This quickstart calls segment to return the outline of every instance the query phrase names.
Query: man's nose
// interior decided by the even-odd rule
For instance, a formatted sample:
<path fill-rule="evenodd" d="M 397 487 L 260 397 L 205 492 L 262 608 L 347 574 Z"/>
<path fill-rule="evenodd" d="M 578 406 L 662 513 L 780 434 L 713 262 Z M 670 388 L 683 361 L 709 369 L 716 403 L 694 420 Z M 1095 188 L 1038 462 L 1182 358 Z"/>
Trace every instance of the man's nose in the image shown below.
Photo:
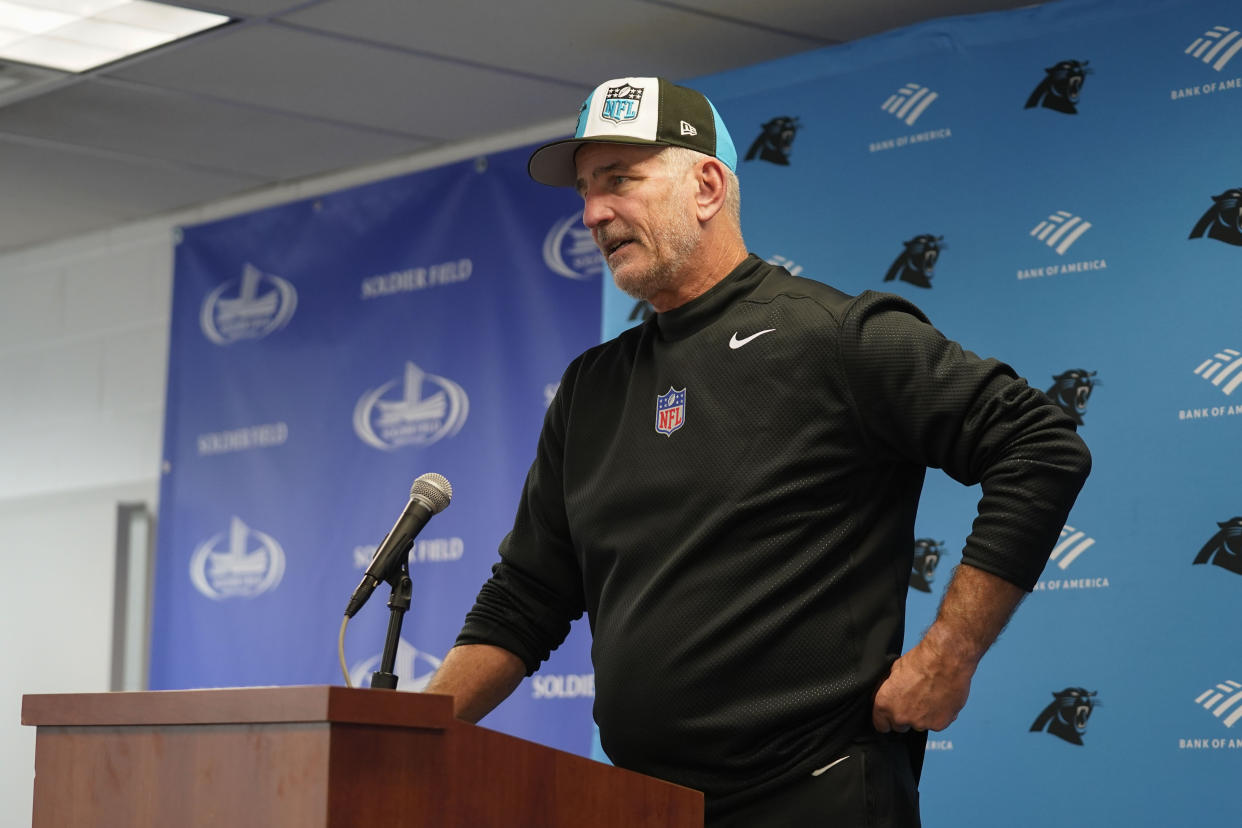
<path fill-rule="evenodd" d="M 613 217 L 612 211 L 604 198 L 588 194 L 584 198 L 583 223 L 589 229 L 593 230 L 601 224 L 609 220 Z"/>

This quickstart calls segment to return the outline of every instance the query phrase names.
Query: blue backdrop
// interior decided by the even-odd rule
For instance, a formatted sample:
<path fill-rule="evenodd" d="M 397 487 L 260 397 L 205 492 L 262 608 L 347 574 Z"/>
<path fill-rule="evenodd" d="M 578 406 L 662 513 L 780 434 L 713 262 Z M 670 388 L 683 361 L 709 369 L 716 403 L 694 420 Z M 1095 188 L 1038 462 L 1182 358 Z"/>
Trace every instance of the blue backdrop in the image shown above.
<path fill-rule="evenodd" d="M 1075 413 L 1096 466 L 1037 588 L 983 664 L 961 719 L 933 739 L 922 786 L 926 825 L 1232 824 L 1232 784 L 1242 767 L 1242 664 L 1234 612 L 1242 586 L 1242 325 L 1242 167 L 1235 147 L 1242 120 L 1242 9 L 1221 0 L 1071 2 L 938 22 L 694 82 L 714 99 L 739 148 L 746 242 L 758 255 L 847 291 L 890 290 L 914 300 L 947 335 L 982 355 L 1000 357 Z M 336 682 L 334 635 L 343 603 L 418 473 L 438 470 L 455 484 L 455 504 L 433 521 L 414 553 L 415 608 L 407 620 L 403 687 L 416 686 L 448 648 L 509 524 L 549 391 L 575 353 L 633 323 L 645 310 L 610 286 L 576 221 L 577 197 L 527 182 L 524 149 L 187 230 L 177 255 L 152 686 Z M 577 636 L 486 723 L 552 745 L 589 753 L 591 667 Z M 909 643 L 927 626 L 969 530 L 978 492 L 930 474 L 920 513 L 909 603 Z M 350 627 L 349 656 L 363 676 L 379 653 L 387 611 L 376 597 Z"/>
<path fill-rule="evenodd" d="M 397 670 L 403 690 L 420 688 L 449 647 L 507 532 L 547 404 L 569 359 L 599 338 L 601 257 L 583 243 L 575 194 L 531 185 L 525 174 L 526 150 L 516 150 L 184 230 L 177 251 L 151 676 L 152 688 L 341 682 L 334 643 L 342 612 L 376 546 L 404 506 L 414 477 L 437 471 L 453 484 L 454 502 L 428 525 L 411 553 L 414 605 L 406 619 Z M 588 644 L 576 637 L 558 652 L 539 690 L 548 697 L 571 696 L 566 705 L 516 705 L 498 714 L 494 725 L 535 739 L 550 731 L 559 745 L 584 753 L 590 750 Z M 355 684 L 365 684 L 378 665 L 387 626 L 387 587 L 382 587 L 348 627 L 347 658 Z"/>

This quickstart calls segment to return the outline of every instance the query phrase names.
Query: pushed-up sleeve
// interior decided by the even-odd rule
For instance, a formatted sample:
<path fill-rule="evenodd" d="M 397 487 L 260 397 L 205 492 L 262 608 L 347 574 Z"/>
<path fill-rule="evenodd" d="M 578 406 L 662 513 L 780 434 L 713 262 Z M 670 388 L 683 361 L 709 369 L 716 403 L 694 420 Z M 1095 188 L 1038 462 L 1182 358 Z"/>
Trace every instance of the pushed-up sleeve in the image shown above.
<path fill-rule="evenodd" d="M 977 516 L 963 551 L 963 562 L 997 575 L 1028 591 L 1033 589 L 1089 471 L 1092 459 L 1071 418 L 1042 392 L 1032 388 L 1007 365 L 994 359 L 982 359 L 940 334 L 914 306 L 897 296 L 868 292 L 858 298 L 842 321 L 841 356 L 859 417 L 859 427 L 873 450 L 898 461 L 942 469 L 964 485 L 982 484 Z"/>
<path fill-rule="evenodd" d="M 567 372 L 546 414 L 533 463 L 526 477 L 513 528 L 500 544 L 500 560 L 492 568 L 492 576 L 484 583 L 457 639 L 456 644 L 490 644 L 511 651 L 525 662 L 527 676 L 533 673 L 566 638 L 572 621 L 583 615 L 584 603 L 581 571 L 571 543 L 565 511 L 561 466 L 571 371 Z"/>

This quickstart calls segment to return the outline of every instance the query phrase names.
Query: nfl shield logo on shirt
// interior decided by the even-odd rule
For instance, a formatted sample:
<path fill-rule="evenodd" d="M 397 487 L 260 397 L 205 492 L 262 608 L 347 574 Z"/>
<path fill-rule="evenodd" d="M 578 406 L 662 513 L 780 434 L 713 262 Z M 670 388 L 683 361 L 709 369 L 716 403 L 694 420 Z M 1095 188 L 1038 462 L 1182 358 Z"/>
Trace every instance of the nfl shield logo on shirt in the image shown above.
<path fill-rule="evenodd" d="M 668 392 L 657 397 L 656 417 L 655 428 L 657 432 L 669 436 L 684 425 L 686 404 L 686 389 L 675 389 L 670 386 Z"/>

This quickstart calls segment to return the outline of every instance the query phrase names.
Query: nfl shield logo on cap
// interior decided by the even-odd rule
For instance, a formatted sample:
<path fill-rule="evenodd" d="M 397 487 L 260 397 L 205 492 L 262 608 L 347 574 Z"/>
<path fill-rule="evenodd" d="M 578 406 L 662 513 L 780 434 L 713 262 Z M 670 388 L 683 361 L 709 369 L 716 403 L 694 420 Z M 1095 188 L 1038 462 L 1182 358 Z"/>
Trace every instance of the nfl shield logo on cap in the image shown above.
<path fill-rule="evenodd" d="M 624 121 L 631 121 L 637 118 L 644 89 L 627 84 L 618 87 L 608 88 L 601 112 L 601 117 L 618 124 Z"/>
<path fill-rule="evenodd" d="M 671 385 L 668 392 L 657 397 L 655 430 L 659 433 L 669 436 L 684 425 L 686 408 L 686 389 L 674 389 Z"/>

